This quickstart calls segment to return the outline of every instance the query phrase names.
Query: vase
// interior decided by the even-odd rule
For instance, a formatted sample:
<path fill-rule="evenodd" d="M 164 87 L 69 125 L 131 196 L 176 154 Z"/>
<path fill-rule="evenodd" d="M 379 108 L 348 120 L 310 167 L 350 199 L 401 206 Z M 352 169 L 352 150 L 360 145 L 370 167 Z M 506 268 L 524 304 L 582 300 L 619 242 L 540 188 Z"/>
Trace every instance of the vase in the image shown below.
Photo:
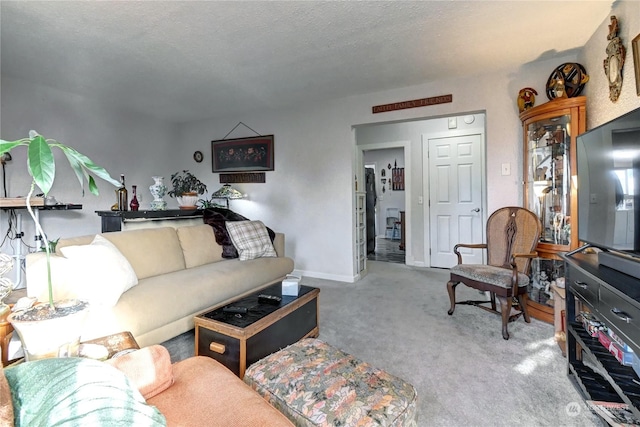
<path fill-rule="evenodd" d="M 139 202 L 137 196 L 137 187 L 136 185 L 132 185 L 132 198 L 130 204 L 131 211 L 138 211 L 139 207 Z"/>
<path fill-rule="evenodd" d="M 164 177 L 158 176 L 153 176 L 154 184 L 149 187 L 150 193 L 154 198 L 150 204 L 151 210 L 155 211 L 159 211 L 166 210 L 167 202 L 162 199 L 166 194 L 167 188 L 164 184 Z"/>
<path fill-rule="evenodd" d="M 176 197 L 176 199 L 180 209 L 185 210 L 195 210 L 198 197 L 197 193 L 193 192 L 188 193 L 184 193 L 180 196 Z"/>
<path fill-rule="evenodd" d="M 76 300 L 63 300 L 55 303 L 55 310 L 50 310 L 49 304 L 40 304 L 27 310 L 14 312 L 8 316 L 8 320 L 17 332 L 21 340 L 26 360 L 31 361 L 47 358 L 66 357 L 77 357 L 78 349 L 84 321 L 88 313 L 89 307 L 87 302 Z"/>

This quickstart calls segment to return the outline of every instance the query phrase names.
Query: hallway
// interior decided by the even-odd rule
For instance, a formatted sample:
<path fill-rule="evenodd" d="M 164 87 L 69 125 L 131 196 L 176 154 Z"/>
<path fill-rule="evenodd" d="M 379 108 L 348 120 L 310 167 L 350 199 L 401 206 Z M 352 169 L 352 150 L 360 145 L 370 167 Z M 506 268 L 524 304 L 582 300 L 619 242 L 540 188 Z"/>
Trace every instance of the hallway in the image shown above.
<path fill-rule="evenodd" d="M 393 240 L 381 237 L 376 237 L 376 245 L 375 252 L 368 254 L 367 259 L 371 260 L 405 264 L 405 251 L 399 249 L 400 240 Z"/>

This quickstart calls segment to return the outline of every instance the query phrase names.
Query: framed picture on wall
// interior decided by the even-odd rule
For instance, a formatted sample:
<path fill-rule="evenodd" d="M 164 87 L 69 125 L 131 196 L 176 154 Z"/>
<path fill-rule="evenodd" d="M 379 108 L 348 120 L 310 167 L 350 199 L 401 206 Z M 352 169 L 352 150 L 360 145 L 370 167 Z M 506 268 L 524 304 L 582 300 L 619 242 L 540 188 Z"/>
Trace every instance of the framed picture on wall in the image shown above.
<path fill-rule="evenodd" d="M 257 137 L 215 140 L 211 142 L 212 152 L 212 172 L 216 173 L 237 172 L 268 171 L 274 171 L 274 135 L 267 135 Z"/>
<path fill-rule="evenodd" d="M 404 168 L 393 168 L 392 171 L 392 190 L 397 191 L 404 191 Z"/>

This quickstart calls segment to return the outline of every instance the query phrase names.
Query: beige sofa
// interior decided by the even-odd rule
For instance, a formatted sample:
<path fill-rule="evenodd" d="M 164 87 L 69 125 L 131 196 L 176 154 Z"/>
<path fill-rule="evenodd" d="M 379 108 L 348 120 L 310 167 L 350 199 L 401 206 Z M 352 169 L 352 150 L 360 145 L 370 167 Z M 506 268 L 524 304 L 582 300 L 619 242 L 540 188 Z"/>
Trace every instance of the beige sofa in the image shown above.
<path fill-rule="evenodd" d="M 130 331 L 141 347 L 163 342 L 193 328 L 193 317 L 212 306 L 222 304 L 265 287 L 282 279 L 293 270 L 294 264 L 293 260 L 284 256 L 284 235 L 278 232 L 273 243 L 278 257 L 263 257 L 245 261 L 221 258 L 222 247 L 217 244 L 211 226 L 205 224 L 175 228 L 169 227 L 143 229 L 100 234 L 119 249 L 135 272 L 138 283 L 121 294 L 114 305 L 92 305 L 81 340 L 87 340 L 123 331 Z M 95 235 L 61 239 L 52 258 L 52 266 L 56 299 L 73 296 L 67 282 L 77 280 L 80 269 L 92 269 L 87 263 L 100 262 L 91 258 L 82 265 L 69 266 L 67 259 L 62 256 L 65 247 L 91 244 Z M 42 299 L 47 277 L 43 272 L 43 252 L 27 256 L 27 294 Z M 94 265 L 98 280 L 103 279 Z"/>

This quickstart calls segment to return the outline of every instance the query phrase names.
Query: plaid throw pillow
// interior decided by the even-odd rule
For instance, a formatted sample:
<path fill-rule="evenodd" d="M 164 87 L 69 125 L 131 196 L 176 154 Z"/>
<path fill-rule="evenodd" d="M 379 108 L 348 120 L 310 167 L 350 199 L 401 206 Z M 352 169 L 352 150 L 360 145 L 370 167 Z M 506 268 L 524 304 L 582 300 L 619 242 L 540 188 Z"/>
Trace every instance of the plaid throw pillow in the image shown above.
<path fill-rule="evenodd" d="M 244 221 L 250 219 L 228 209 L 215 207 L 213 208 L 204 209 L 203 215 L 204 223 L 208 224 L 213 228 L 216 242 L 223 247 L 222 258 L 238 258 L 238 253 L 230 238 L 225 225 L 227 221 Z M 268 227 L 267 228 L 272 244 L 275 237 L 275 232 Z"/>
<path fill-rule="evenodd" d="M 238 252 L 240 260 L 248 260 L 263 257 L 278 257 L 273 246 L 265 225 L 260 221 L 227 221 L 226 226 L 227 230 L 232 241 Z"/>

